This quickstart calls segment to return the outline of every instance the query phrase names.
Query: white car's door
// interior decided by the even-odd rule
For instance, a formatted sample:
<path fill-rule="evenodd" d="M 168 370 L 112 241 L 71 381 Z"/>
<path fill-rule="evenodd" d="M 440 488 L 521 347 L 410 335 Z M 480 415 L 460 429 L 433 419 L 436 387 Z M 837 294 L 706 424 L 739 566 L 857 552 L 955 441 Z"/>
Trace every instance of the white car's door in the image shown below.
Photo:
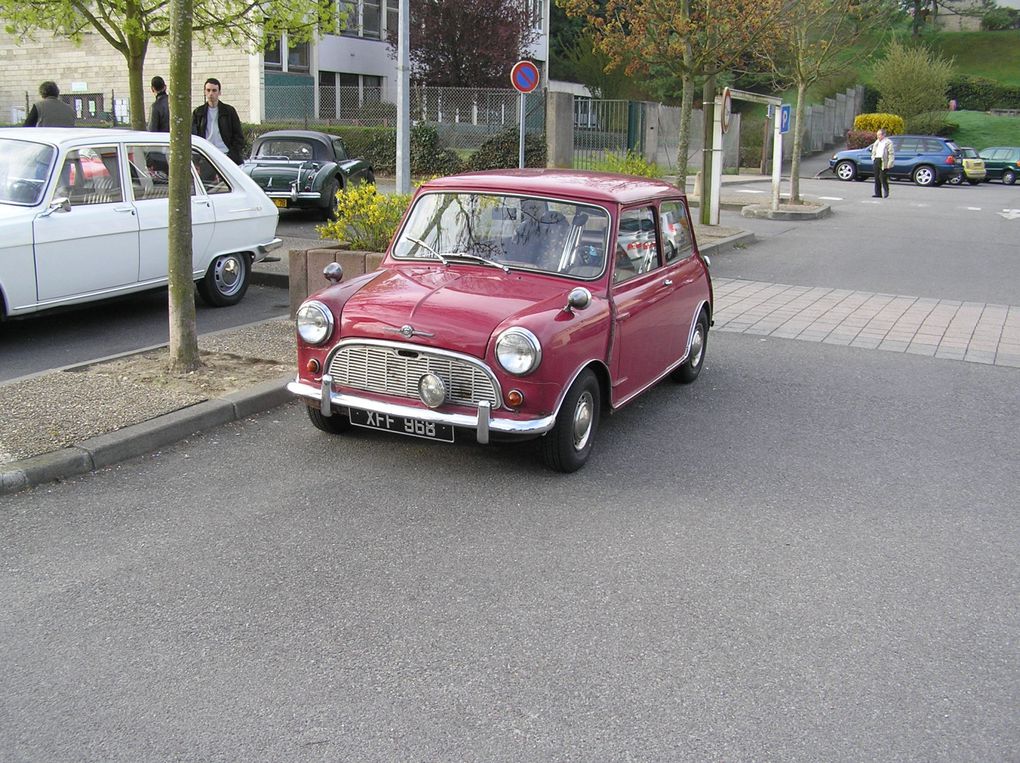
<path fill-rule="evenodd" d="M 72 150 L 67 154 L 60 172 L 54 198 L 68 197 L 72 205 L 69 212 L 58 211 L 36 218 L 33 224 L 38 300 L 44 302 L 101 292 L 135 284 L 139 274 L 139 224 L 135 206 L 126 198 L 117 145 L 96 145 Z"/>
<path fill-rule="evenodd" d="M 244 187 L 239 185 L 235 186 L 230 183 L 226 174 L 218 169 L 212 160 L 195 149 L 193 159 L 194 165 L 213 208 L 216 222 L 213 236 L 208 249 L 212 255 L 236 251 L 240 242 L 249 242 L 252 238 L 252 219 L 261 209 L 258 204 Z M 259 197 L 259 201 L 268 203 L 268 199 Z M 222 160 L 230 161 L 221 155 Z"/>
<path fill-rule="evenodd" d="M 127 148 L 132 191 L 138 213 L 140 252 L 139 279 L 144 282 L 166 278 L 168 273 L 168 224 L 169 212 L 168 195 L 169 147 L 165 145 L 134 145 Z M 200 262 L 208 249 L 215 222 L 212 207 L 203 191 L 197 190 L 193 183 L 192 194 L 192 240 L 194 262 Z"/>

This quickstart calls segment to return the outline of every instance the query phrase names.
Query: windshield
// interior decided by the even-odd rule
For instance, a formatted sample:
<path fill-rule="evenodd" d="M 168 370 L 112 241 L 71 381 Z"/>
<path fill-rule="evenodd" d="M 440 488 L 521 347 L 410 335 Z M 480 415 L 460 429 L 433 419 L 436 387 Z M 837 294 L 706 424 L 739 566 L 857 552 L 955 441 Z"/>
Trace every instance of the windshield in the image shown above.
<path fill-rule="evenodd" d="M 310 142 L 293 139 L 271 139 L 263 142 L 259 147 L 255 159 L 276 158 L 297 161 L 307 161 L 313 159 L 314 155 L 313 147 Z"/>
<path fill-rule="evenodd" d="M 597 278 L 604 272 L 610 217 L 605 209 L 571 202 L 526 197 L 473 193 L 432 193 L 418 198 L 403 229 L 394 246 L 393 255 L 400 259 L 438 259 L 448 264 L 460 258 L 464 261 L 487 263 L 503 267 L 535 270 L 584 278 Z"/>
<path fill-rule="evenodd" d="M 35 205 L 41 202 L 56 152 L 54 147 L 26 141 L 10 139 L 0 139 L 0 203 L 24 205 Z"/>

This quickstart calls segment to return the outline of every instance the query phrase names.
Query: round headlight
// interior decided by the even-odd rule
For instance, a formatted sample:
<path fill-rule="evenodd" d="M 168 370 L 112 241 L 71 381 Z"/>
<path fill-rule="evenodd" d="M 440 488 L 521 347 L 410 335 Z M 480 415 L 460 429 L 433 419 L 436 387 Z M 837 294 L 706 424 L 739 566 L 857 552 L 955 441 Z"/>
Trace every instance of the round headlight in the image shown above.
<path fill-rule="evenodd" d="M 331 312 L 321 303 L 314 301 L 304 303 L 299 309 L 296 318 L 297 331 L 302 340 L 308 344 L 317 345 L 326 341 L 332 335 L 334 323 Z"/>
<path fill-rule="evenodd" d="M 418 386 L 420 398 L 424 404 L 431 408 L 436 408 L 443 404 L 446 397 L 446 388 L 442 379 L 438 376 L 432 373 L 427 373 L 420 378 Z"/>
<path fill-rule="evenodd" d="M 495 350 L 497 359 L 501 366 L 508 372 L 515 375 L 525 375 L 530 373 L 538 367 L 541 361 L 541 346 L 537 337 L 528 330 L 521 328 L 513 328 L 505 331 L 498 337 Z"/>

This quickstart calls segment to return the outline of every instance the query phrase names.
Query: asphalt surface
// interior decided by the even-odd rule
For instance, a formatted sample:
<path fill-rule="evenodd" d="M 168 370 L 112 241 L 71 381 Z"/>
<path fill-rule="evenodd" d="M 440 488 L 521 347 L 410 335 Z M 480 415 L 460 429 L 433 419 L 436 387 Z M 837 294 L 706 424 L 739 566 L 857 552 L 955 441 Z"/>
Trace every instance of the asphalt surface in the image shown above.
<path fill-rule="evenodd" d="M 332 438 L 313 429 L 297 403 L 252 417 L 84 477 L 4 498 L 0 744 L 7 759 L 388 760 L 648 759 L 653 760 L 1015 760 L 1020 754 L 1017 588 L 1015 371 L 925 358 L 723 333 L 713 336 L 703 376 L 690 388 L 663 384 L 605 423 L 588 467 L 568 477 L 546 472 L 531 446 L 443 445 L 368 433 Z"/>

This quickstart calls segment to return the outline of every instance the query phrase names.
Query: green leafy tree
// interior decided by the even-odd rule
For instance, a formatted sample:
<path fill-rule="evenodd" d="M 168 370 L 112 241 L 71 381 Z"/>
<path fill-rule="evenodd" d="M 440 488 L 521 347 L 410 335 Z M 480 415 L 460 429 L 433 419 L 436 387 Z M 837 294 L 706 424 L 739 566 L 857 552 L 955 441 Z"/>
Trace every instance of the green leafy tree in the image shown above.
<path fill-rule="evenodd" d="M 785 11 L 783 24 L 774 26 L 756 48 L 755 57 L 772 75 L 778 89 L 796 88 L 796 100 L 793 133 L 791 184 L 791 201 L 799 203 L 799 172 L 807 90 L 815 84 L 832 76 L 872 54 L 883 32 L 900 12 L 895 0 L 793 0 Z"/>
<path fill-rule="evenodd" d="M 923 114 L 938 114 L 946 111 L 949 83 L 953 73 L 953 63 L 924 47 L 906 45 L 894 40 L 887 49 L 884 59 L 875 64 L 872 76 L 872 82 L 879 92 L 878 111 L 896 114 L 903 117 L 909 124 L 913 118 Z"/>
<path fill-rule="evenodd" d="M 170 40 L 175 24 L 169 0 L 0 0 L 0 17 L 8 33 L 29 37 L 44 31 L 79 42 L 87 31 L 95 33 L 124 56 L 128 68 L 131 124 L 134 129 L 145 129 L 143 67 L 149 43 Z M 207 46 L 217 44 L 257 51 L 286 31 L 291 42 L 310 40 L 317 28 L 336 29 L 341 20 L 334 0 L 198 0 L 194 4 L 189 28 L 195 41 Z"/>
<path fill-rule="evenodd" d="M 569 16 L 586 18 L 596 48 L 608 58 L 608 68 L 622 67 L 628 76 L 669 73 L 682 83 L 680 129 L 677 163 L 681 186 L 685 181 L 690 138 L 690 118 L 694 99 L 695 77 L 705 77 L 703 99 L 706 105 L 706 121 L 711 115 L 711 105 L 715 96 L 715 77 L 730 68 L 779 19 L 786 0 L 556 0 L 561 3 Z M 705 143 L 708 147 L 712 132 L 707 131 Z"/>

